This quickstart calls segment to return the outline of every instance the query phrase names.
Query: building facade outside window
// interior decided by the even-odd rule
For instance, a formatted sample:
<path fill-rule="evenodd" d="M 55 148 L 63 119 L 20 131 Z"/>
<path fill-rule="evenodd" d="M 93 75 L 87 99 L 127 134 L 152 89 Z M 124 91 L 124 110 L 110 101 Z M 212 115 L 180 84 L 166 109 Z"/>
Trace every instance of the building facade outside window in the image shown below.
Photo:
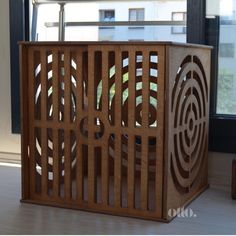
<path fill-rule="evenodd" d="M 187 20 L 187 16 L 186 12 L 172 12 L 172 21 L 185 21 Z M 184 26 L 172 26 L 171 29 L 171 33 L 174 34 L 186 34 L 186 27 Z"/>
<path fill-rule="evenodd" d="M 232 71 L 224 70 L 220 70 L 218 76 L 218 90 L 217 105 L 218 111 L 219 111 L 224 114 L 225 113 L 227 114 L 230 110 L 234 111 L 236 106 L 236 97 L 234 92 L 235 88 L 234 80 L 234 75 Z M 230 97 L 235 98 L 229 100 L 228 97 Z M 227 104 L 226 102 L 227 100 Z"/>
<path fill-rule="evenodd" d="M 144 8 L 139 8 L 141 9 L 129 9 L 129 21 L 144 21 L 144 12 L 145 12 Z"/>
<path fill-rule="evenodd" d="M 220 57 L 233 58 L 235 53 L 234 50 L 234 44 L 232 43 L 220 43 L 219 48 L 219 55 Z"/>
<path fill-rule="evenodd" d="M 102 23 L 103 22 L 115 21 L 115 10 L 99 10 L 99 19 Z"/>
<path fill-rule="evenodd" d="M 186 13 L 186 0 L 166 0 L 146 1 L 144 0 L 135 2 L 130 0 L 124 1 L 103 1 L 83 1 L 81 2 L 69 1 L 64 5 L 65 23 L 65 41 L 128 41 L 132 40 L 153 41 L 169 41 L 186 42 L 186 34 L 172 34 L 171 31 L 172 16 L 172 12 Z M 38 1 L 29 0 L 32 4 L 30 12 L 30 27 L 36 26 L 30 29 L 33 40 L 40 41 L 58 41 L 58 34 L 59 16 L 60 4 L 54 3 L 54 0 L 48 1 L 46 5 L 44 0 L 36 0 Z M 168 24 L 161 25 L 159 21 L 168 22 Z M 32 11 L 33 6 L 38 11 Z M 180 17 L 177 13 L 174 18 Z M 117 22 L 124 22 L 120 24 Z"/>
<path fill-rule="evenodd" d="M 219 40 L 218 63 L 218 68 L 217 89 L 217 93 L 216 114 L 221 116 L 225 115 L 234 116 L 236 115 L 236 78 L 235 55 L 235 48 L 236 38 L 235 33 L 236 25 L 235 23 L 236 17 L 235 13 L 236 9 L 236 0 L 229 1 L 228 6 L 225 1 L 221 0 L 219 3 L 219 12 L 218 10 L 219 18 L 219 24 L 218 28 L 219 34 Z"/>

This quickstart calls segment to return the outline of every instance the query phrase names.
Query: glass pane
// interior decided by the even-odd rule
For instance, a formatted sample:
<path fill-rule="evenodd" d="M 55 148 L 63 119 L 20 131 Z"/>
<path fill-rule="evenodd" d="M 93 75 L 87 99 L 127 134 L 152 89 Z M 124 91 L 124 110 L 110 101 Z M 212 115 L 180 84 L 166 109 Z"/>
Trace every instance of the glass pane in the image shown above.
<path fill-rule="evenodd" d="M 53 22 L 58 23 L 59 18 L 58 17 L 58 13 L 60 8 L 58 4 L 41 4 L 43 5 L 34 6 L 37 11 L 37 19 L 35 23 L 36 29 L 35 36 L 35 40 L 38 41 L 54 41 L 58 40 L 58 27 L 53 26 L 49 28 L 46 24 L 49 22 Z M 31 5 L 31 15 L 34 13 Z M 32 18 L 32 24 L 31 24 L 33 27 L 33 15 Z"/>
<path fill-rule="evenodd" d="M 235 53 L 236 35 L 236 0 L 208 0 L 207 7 L 208 15 L 212 15 L 219 16 L 220 23 L 219 30 L 219 37 L 218 68 L 217 95 L 217 108 L 216 110 L 217 114 L 221 114 L 236 115 L 236 57 Z"/>
<path fill-rule="evenodd" d="M 91 1 L 74 2 L 66 1 L 64 6 L 65 22 L 65 41 L 105 41 L 116 40 L 120 41 L 139 40 L 154 41 L 158 40 L 169 41 L 186 42 L 186 5 L 187 0 L 167 0 L 163 1 L 157 0 L 145 1 L 123 1 L 110 1 L 106 0 L 102 1 Z M 49 4 L 44 4 L 42 3 L 37 6 L 38 15 L 34 14 L 33 7 L 31 7 L 31 13 L 32 25 L 31 30 L 32 36 L 36 30 L 36 37 L 31 38 L 39 41 L 58 40 L 59 15 L 60 7 L 59 3 Z M 179 20 L 185 22 L 180 26 L 171 23 Z M 123 25 L 118 25 L 111 22 L 123 22 Z M 165 21 L 169 22 L 168 24 L 159 22 L 160 21 Z M 140 25 L 136 24 L 134 25 L 135 22 L 140 22 Z M 177 17 L 172 17 L 174 12 Z M 33 23 L 36 19 L 37 25 Z M 150 22 L 147 24 L 144 22 Z"/>
<path fill-rule="evenodd" d="M 65 40 L 68 41 L 165 41 L 186 42 L 186 27 L 178 26 L 173 26 L 169 25 L 167 26 L 120 26 L 110 27 L 104 26 L 106 27 L 82 26 L 74 26 L 66 28 Z"/>

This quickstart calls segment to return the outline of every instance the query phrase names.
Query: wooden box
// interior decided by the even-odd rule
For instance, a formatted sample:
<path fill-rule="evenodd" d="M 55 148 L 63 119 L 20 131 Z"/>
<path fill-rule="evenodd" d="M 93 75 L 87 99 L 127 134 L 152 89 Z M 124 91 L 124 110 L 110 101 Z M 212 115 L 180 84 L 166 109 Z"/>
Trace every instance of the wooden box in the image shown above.
<path fill-rule="evenodd" d="M 84 210 L 156 220 L 169 221 L 174 217 L 173 212 L 179 208 L 185 206 L 207 187 L 207 167 L 210 61 L 211 48 L 204 46 L 165 42 L 63 42 L 41 42 L 33 43 L 21 42 L 20 47 L 21 72 L 22 170 L 22 201 Z"/>

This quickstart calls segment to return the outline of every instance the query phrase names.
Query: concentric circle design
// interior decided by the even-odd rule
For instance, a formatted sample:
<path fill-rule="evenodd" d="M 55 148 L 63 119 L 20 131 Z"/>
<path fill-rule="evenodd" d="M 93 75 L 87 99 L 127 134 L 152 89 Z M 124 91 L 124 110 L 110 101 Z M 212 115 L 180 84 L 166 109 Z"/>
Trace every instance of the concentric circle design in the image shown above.
<path fill-rule="evenodd" d="M 48 178 L 48 182 L 51 183 L 53 179 L 53 136 L 52 129 L 48 129 L 47 136 L 47 156 L 48 162 L 47 166 Z M 41 133 L 40 129 L 36 129 L 35 135 L 36 137 L 36 171 L 39 176 L 43 175 L 42 174 L 41 166 L 42 146 L 42 142 Z M 64 131 L 60 130 L 59 133 L 60 140 L 59 141 L 59 150 L 58 150 L 60 158 L 59 163 L 60 161 L 60 173 L 61 181 L 64 176 L 65 162 L 65 148 Z M 73 134 L 72 132 L 70 141 L 71 149 L 71 161 L 72 175 L 73 177 L 75 173 L 76 155 L 76 137 L 74 133 Z"/>
<path fill-rule="evenodd" d="M 48 55 L 47 74 L 47 119 L 50 119 L 49 120 L 53 118 L 53 78 L 52 63 L 51 59 L 52 55 Z M 59 102 L 59 106 L 58 108 L 59 112 L 58 117 L 59 121 L 63 121 L 64 119 L 64 107 L 65 103 L 64 98 L 65 89 L 64 76 L 65 75 L 64 68 L 64 61 L 61 61 L 59 65 L 60 65 L 59 71 L 61 72 L 59 76 L 59 78 L 60 78 L 58 82 L 59 86 L 58 92 L 60 97 Z M 71 121 L 75 123 L 76 113 L 76 78 L 75 80 L 76 69 L 74 66 L 74 61 L 72 58 L 71 63 L 71 97 L 70 106 L 71 115 L 70 113 Z M 41 78 L 40 80 L 41 74 L 41 64 L 36 65 L 35 74 L 36 83 L 35 90 L 35 109 L 36 113 L 35 116 L 36 119 L 40 119 L 41 101 Z"/>
<path fill-rule="evenodd" d="M 157 55 L 150 56 L 150 67 L 149 82 L 150 86 L 149 95 L 149 104 L 142 104 L 142 89 L 143 85 L 142 78 L 143 74 L 142 63 L 143 58 L 142 54 L 136 54 L 136 63 L 135 86 L 135 119 L 136 127 L 142 127 L 142 112 L 143 106 L 149 105 L 149 128 L 158 126 L 156 121 L 157 117 L 157 77 L 158 73 L 157 68 Z M 121 95 L 122 99 L 121 104 L 121 126 L 125 127 L 129 127 L 128 121 L 129 113 L 128 109 L 129 95 L 129 59 L 127 55 L 122 58 L 122 88 Z M 115 111 L 116 84 L 116 76 L 115 65 L 111 65 L 109 69 L 109 109 L 108 118 L 110 125 L 114 125 L 116 116 Z M 156 148 L 156 138 L 151 139 L 150 137 L 149 142 L 149 168 L 151 172 L 155 172 Z M 135 136 L 134 151 L 135 149 L 136 170 L 141 170 L 141 152 L 142 140 L 140 136 Z M 128 152 L 128 135 L 122 135 L 121 141 L 122 143 L 122 163 L 124 167 L 128 166 L 127 162 Z M 97 89 L 98 99 L 97 104 L 98 102 L 97 108 L 101 109 L 102 105 L 102 92 L 101 94 L 102 80 L 98 84 Z M 114 158 L 115 135 L 110 135 L 109 145 L 110 155 Z"/>
<path fill-rule="evenodd" d="M 174 125 L 173 130 L 173 136 L 171 140 L 172 147 L 171 158 L 171 173 L 177 190 L 181 193 L 185 193 L 190 192 L 199 176 L 199 172 L 202 166 L 202 162 L 207 143 L 207 132 L 206 128 L 207 122 L 207 118 L 208 90 L 205 73 L 202 65 L 198 57 L 194 56 L 187 56 L 182 63 L 178 71 L 175 79 L 171 97 L 171 113 Z"/>
<path fill-rule="evenodd" d="M 53 112 L 55 112 L 55 109 L 53 109 L 53 83 L 52 58 L 52 54 L 47 55 L 47 56 L 47 69 L 46 74 L 48 78 L 41 78 L 41 63 L 37 64 L 34 71 L 35 75 L 35 119 L 41 120 L 41 109 L 42 89 L 41 80 L 46 79 L 47 91 L 46 90 L 47 95 L 46 99 L 47 105 L 47 120 L 53 120 Z M 64 108 L 65 102 L 64 98 L 65 88 L 64 75 L 65 77 L 64 66 L 64 55 L 61 53 L 59 63 L 59 72 L 58 83 L 59 84 L 58 91 L 59 98 L 58 99 L 58 121 L 63 123 L 64 119 Z M 76 81 L 75 77 L 76 71 L 75 65 L 76 66 L 74 59 L 72 57 L 70 70 L 71 72 L 71 94 L 70 107 L 71 115 L 70 113 L 71 122 L 75 122 L 76 116 Z M 48 179 L 49 183 L 52 183 L 53 177 L 53 136 L 52 129 L 47 129 L 47 150 L 48 166 L 47 164 Z M 41 176 L 41 158 L 42 154 L 41 137 L 41 130 L 36 128 L 35 132 L 36 152 L 36 170 L 38 175 Z M 60 175 L 62 179 L 64 175 L 64 163 L 65 159 L 64 150 L 65 146 L 64 135 L 64 130 L 59 130 L 60 134 L 58 134 L 60 138 L 58 144 L 59 148 L 60 166 Z M 71 159 L 72 175 L 75 170 L 76 152 L 76 139 L 74 134 L 71 134 L 70 146 L 71 152 Z"/>
<path fill-rule="evenodd" d="M 94 129 L 95 127 L 94 139 L 101 139 L 104 133 L 104 125 L 100 118 L 94 118 Z M 86 138 L 88 138 L 88 116 L 87 116 L 83 118 L 82 118 L 80 122 L 80 131 L 82 135 Z"/>

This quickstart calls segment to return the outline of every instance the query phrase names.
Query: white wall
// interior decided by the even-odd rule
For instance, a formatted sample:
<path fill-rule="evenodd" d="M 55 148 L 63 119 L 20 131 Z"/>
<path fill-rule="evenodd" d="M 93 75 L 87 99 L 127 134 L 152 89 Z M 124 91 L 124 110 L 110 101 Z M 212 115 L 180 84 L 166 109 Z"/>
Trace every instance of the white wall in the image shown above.
<path fill-rule="evenodd" d="M 5 152 L 16 153 L 20 153 L 20 136 L 11 134 L 11 106 L 10 83 L 10 56 L 9 21 L 9 0 L 1 0 L 0 5 L 0 46 L 0 153 Z M 9 154 L 5 157 L 10 156 Z M 1 153 L 0 157 L 3 155 Z"/>
<path fill-rule="evenodd" d="M 172 21 L 172 12 L 186 12 L 186 0 L 172 1 L 168 0 L 166 1 L 134 1 L 122 2 L 122 4 L 119 2 L 113 2 L 109 4 L 105 2 L 99 4 L 99 9 L 111 9 L 115 10 L 115 17 L 116 21 L 129 21 L 129 8 L 144 8 L 145 12 L 144 15 L 145 21 Z M 142 28 L 131 28 L 126 26 L 120 27 L 115 26 L 115 29 L 99 29 L 99 40 L 110 40 L 119 41 L 134 40 L 157 41 L 167 41 L 186 42 L 186 34 L 171 34 L 171 26 L 146 26 Z"/>

